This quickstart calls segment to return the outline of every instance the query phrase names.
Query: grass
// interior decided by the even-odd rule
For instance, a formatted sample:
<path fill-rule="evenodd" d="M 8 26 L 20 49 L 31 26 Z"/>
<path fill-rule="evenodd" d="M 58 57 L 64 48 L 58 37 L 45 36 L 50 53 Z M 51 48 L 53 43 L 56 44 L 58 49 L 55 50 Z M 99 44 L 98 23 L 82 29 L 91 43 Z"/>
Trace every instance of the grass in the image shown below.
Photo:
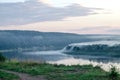
<path fill-rule="evenodd" d="M 78 65 L 71 66 L 59 65 L 54 65 L 42 63 L 42 64 L 37 63 L 25 62 L 4 62 L 6 63 L 1 63 L 0 65 L 0 69 L 2 69 L 14 71 L 18 72 L 27 73 L 34 76 L 38 75 L 42 75 L 46 77 L 49 80 L 108 80 L 108 76 L 107 75 L 108 73 L 104 71 L 99 67 L 94 67 L 91 65 L 86 65 L 82 66 Z"/>
<path fill-rule="evenodd" d="M 19 80 L 19 77 L 16 75 L 4 72 L 5 71 L 0 71 L 0 80 Z"/>

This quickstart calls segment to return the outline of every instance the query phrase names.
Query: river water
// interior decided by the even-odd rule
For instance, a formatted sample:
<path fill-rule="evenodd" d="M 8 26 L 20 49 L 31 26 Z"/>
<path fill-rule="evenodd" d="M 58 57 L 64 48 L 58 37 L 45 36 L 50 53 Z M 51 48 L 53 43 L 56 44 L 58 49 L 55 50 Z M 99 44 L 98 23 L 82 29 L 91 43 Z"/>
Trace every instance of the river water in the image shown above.
<path fill-rule="evenodd" d="M 120 58 L 118 57 L 112 57 L 98 56 L 82 55 L 71 55 L 65 54 L 60 51 L 36 51 L 32 52 L 26 52 L 12 53 L 8 53 L 4 54 L 8 57 L 7 58 L 20 60 L 27 61 L 38 61 L 36 62 L 44 61 L 48 63 L 54 64 L 58 64 L 59 66 L 59 64 L 70 65 L 88 65 L 90 64 L 94 66 L 99 66 L 106 71 L 107 71 L 112 67 L 110 66 L 114 66 L 118 68 L 119 70 L 120 68 Z"/>

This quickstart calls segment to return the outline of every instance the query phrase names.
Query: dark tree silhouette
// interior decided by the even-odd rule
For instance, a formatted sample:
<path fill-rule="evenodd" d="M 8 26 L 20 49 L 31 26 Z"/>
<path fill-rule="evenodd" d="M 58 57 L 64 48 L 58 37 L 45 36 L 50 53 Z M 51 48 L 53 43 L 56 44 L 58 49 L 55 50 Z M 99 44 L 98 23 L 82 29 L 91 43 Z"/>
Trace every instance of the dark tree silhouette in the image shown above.
<path fill-rule="evenodd" d="M 109 77 L 110 80 L 119 80 L 119 73 L 118 73 L 116 68 L 114 67 L 113 66 L 110 70 Z"/>
<path fill-rule="evenodd" d="M 6 59 L 2 54 L 1 52 L 0 54 L 0 62 L 4 62 Z"/>

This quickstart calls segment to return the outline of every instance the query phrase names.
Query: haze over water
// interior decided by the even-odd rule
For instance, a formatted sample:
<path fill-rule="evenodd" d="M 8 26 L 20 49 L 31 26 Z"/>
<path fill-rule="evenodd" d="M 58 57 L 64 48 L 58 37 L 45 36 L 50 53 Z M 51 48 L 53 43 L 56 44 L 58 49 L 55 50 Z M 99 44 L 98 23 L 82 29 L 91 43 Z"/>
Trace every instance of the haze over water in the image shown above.
<path fill-rule="evenodd" d="M 24 61 L 31 61 L 42 62 L 40 61 L 46 62 L 52 64 L 56 64 L 61 65 L 59 64 L 70 65 L 88 65 L 99 66 L 103 69 L 107 71 L 110 69 L 111 65 L 116 66 L 114 67 L 120 68 L 120 58 L 116 57 L 112 57 L 98 56 L 82 55 L 71 55 L 65 54 L 60 51 L 36 51 L 38 52 L 34 51 L 36 52 L 22 52 L 21 54 L 14 56 L 9 56 L 15 53 L 7 53 L 4 55 L 8 55 L 6 56 L 12 59 L 16 59 Z"/>

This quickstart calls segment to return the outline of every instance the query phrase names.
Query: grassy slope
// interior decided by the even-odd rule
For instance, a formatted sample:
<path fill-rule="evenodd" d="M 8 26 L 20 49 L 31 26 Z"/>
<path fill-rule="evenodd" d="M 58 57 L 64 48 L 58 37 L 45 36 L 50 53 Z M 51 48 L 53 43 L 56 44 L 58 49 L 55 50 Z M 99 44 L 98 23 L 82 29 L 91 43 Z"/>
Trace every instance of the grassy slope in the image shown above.
<path fill-rule="evenodd" d="M 108 80 L 108 77 L 106 75 L 107 73 L 98 67 L 94 67 L 90 65 L 80 66 L 79 65 L 73 66 L 55 65 L 46 64 L 30 63 L 26 63 L 20 62 L 22 63 L 16 63 L 11 62 L 7 63 L 1 63 L 0 65 L 0 69 L 4 69 L 20 72 L 27 73 L 35 76 L 38 75 L 42 75 L 47 76 L 45 77 L 49 80 Z"/>
<path fill-rule="evenodd" d="M 0 71 L 0 80 L 19 80 L 19 77 L 16 75 L 4 72 L 5 71 Z"/>

